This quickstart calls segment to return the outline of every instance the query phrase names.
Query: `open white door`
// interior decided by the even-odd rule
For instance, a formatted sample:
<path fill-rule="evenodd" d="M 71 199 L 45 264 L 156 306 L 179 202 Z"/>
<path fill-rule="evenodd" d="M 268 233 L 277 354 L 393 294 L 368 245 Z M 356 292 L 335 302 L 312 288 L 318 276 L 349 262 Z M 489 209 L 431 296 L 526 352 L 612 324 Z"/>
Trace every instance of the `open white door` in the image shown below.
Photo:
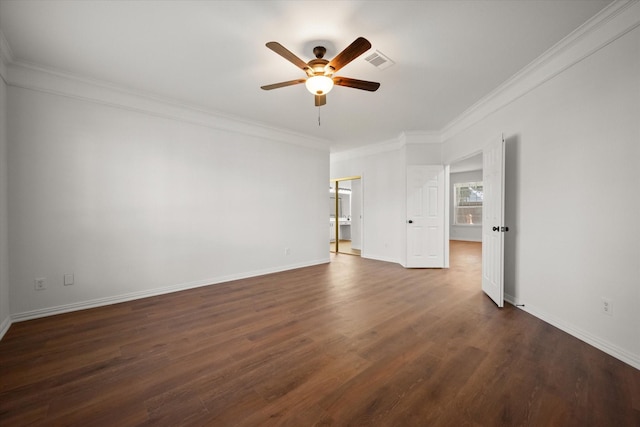
<path fill-rule="evenodd" d="M 444 209 L 445 199 L 444 166 L 407 166 L 407 237 L 406 268 L 444 268 Z"/>
<path fill-rule="evenodd" d="M 509 230 L 504 223 L 504 163 L 505 159 L 504 152 L 504 139 L 502 136 L 490 144 L 483 150 L 483 187 L 484 191 L 483 204 L 482 247 L 482 290 L 500 307 L 504 306 L 504 232 Z"/>

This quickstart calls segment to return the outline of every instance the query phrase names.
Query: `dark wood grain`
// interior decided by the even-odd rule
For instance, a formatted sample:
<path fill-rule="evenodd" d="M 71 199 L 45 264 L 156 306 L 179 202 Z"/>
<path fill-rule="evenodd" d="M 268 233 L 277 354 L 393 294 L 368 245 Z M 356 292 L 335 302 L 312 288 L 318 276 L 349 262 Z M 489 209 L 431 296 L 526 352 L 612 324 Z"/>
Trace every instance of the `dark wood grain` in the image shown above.
<path fill-rule="evenodd" d="M 119 425 L 256 425 L 507 426 L 640 426 L 640 372 L 512 306 L 499 309 L 480 290 L 481 244 L 452 241 L 452 267 L 447 270 L 407 270 L 398 265 L 337 254 L 329 264 L 226 283 L 104 307 L 14 324 L 0 343 L 0 425 Z"/>

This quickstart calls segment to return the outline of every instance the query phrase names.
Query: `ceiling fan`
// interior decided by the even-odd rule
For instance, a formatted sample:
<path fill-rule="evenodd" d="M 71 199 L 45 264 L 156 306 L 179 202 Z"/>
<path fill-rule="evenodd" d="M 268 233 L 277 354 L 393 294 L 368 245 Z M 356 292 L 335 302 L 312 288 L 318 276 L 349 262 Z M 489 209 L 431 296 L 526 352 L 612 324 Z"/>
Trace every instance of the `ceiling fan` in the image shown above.
<path fill-rule="evenodd" d="M 363 37 L 359 37 L 330 61 L 325 59 L 326 47 L 318 46 L 313 49 L 315 58 L 306 63 L 277 42 L 267 42 L 266 46 L 304 71 L 307 77 L 269 85 L 261 86 L 264 91 L 304 83 L 309 91 L 315 96 L 315 106 L 321 106 L 326 104 L 326 94 L 336 85 L 374 92 L 380 87 L 380 83 L 336 76 L 333 74 L 371 48 L 371 43 Z"/>

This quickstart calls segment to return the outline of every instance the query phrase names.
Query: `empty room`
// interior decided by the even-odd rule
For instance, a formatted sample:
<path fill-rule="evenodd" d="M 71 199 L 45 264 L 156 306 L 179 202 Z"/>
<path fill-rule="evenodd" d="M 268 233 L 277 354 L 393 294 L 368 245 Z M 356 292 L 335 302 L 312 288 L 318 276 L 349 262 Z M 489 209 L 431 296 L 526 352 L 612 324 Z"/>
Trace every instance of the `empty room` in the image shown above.
<path fill-rule="evenodd" d="M 403 0 L 356 1 L 0 0 L 0 425 L 209 426 L 640 426 L 640 142 L 640 0 Z"/>

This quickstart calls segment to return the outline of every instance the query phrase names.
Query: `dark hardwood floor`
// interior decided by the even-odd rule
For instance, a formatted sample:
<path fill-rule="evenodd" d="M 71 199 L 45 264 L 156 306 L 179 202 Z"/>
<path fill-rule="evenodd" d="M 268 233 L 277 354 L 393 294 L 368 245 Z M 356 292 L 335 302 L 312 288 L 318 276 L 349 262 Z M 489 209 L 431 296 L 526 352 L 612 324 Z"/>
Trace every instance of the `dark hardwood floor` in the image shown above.
<path fill-rule="evenodd" d="M 452 268 L 445 270 L 407 270 L 398 265 L 346 255 L 333 255 L 330 264 L 222 284 L 110 306 L 14 324 L 0 343 L 0 426 L 36 425 L 121 426 L 137 425 L 292 426 L 335 425 L 382 426 L 640 426 L 640 372 L 512 306 L 499 309 L 480 291 L 480 244 L 452 242 Z"/>

